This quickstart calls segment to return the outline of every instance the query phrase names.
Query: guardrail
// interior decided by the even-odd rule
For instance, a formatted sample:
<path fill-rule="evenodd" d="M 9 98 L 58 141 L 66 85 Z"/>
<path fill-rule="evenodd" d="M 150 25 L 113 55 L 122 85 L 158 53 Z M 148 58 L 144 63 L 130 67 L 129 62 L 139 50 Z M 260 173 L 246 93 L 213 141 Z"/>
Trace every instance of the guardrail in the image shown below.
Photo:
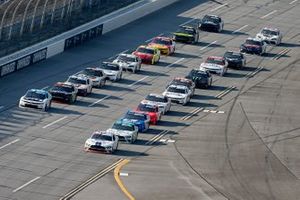
<path fill-rule="evenodd" d="M 60 53 L 70 48 L 78 46 L 86 41 L 102 35 L 120 27 L 137 19 L 147 15 L 151 13 L 169 5 L 180 0 L 142 0 L 138 2 L 104 16 L 66 32 L 47 40 L 32 46 L 19 51 L 10 55 L 0 58 L 0 77 L 7 75 L 22 69 L 38 62 L 44 60 Z"/>

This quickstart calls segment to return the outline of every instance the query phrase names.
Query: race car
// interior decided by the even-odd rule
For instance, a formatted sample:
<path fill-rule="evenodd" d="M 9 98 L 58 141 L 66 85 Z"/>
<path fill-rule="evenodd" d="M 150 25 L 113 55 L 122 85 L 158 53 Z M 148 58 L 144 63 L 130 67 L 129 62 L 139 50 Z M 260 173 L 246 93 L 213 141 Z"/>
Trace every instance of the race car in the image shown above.
<path fill-rule="evenodd" d="M 67 79 L 66 83 L 68 83 L 75 84 L 73 85 L 77 88 L 78 92 L 77 94 L 79 95 L 86 96 L 92 92 L 92 82 L 87 76 L 83 75 L 72 75 Z"/>
<path fill-rule="evenodd" d="M 136 109 L 135 111 L 144 113 L 150 116 L 150 124 L 156 125 L 159 120 L 160 120 L 161 116 L 161 112 L 158 107 L 157 105 L 153 105 L 149 104 L 140 103 Z"/>
<path fill-rule="evenodd" d="M 118 81 L 122 79 L 122 66 L 121 66 L 118 64 L 110 62 L 103 62 L 99 67 L 107 77 L 107 79 L 111 80 L 112 81 Z"/>
<path fill-rule="evenodd" d="M 91 136 L 91 137 L 86 140 L 84 147 L 86 151 L 93 150 L 99 151 L 103 151 L 107 153 L 114 153 L 118 148 L 119 139 L 118 136 L 115 135 L 106 131 L 95 131 Z"/>
<path fill-rule="evenodd" d="M 180 85 L 171 85 L 163 92 L 163 96 L 164 96 L 170 99 L 171 101 L 179 103 L 185 105 L 190 101 L 191 94 L 191 90 L 186 86 Z"/>
<path fill-rule="evenodd" d="M 193 44 L 198 42 L 199 40 L 199 33 L 198 29 L 195 28 L 190 26 L 180 26 L 178 30 L 174 33 L 173 34 L 173 40 L 176 41 L 180 42 L 191 43 Z"/>
<path fill-rule="evenodd" d="M 227 72 L 227 68 L 228 64 L 226 60 L 222 57 L 214 56 L 209 56 L 206 60 L 205 62 L 201 63 L 200 68 L 200 70 L 208 70 L 209 72 L 219 74 L 221 76 L 222 76 Z"/>
<path fill-rule="evenodd" d="M 148 130 L 150 125 L 150 116 L 144 113 L 132 111 L 128 111 L 124 116 L 124 117 L 119 120 L 120 122 L 125 123 L 133 123 L 134 125 L 138 127 L 138 132 L 144 132 Z"/>
<path fill-rule="evenodd" d="M 44 90 L 38 89 L 31 89 L 27 91 L 25 95 L 20 98 L 19 103 L 19 107 L 22 108 L 28 107 L 33 108 L 41 109 L 42 111 L 46 111 L 51 108 L 52 95 L 48 92 Z"/>
<path fill-rule="evenodd" d="M 266 42 L 267 43 L 275 45 L 279 45 L 280 44 L 282 39 L 282 35 L 279 29 L 275 28 L 268 27 L 264 27 L 255 37 Z"/>
<path fill-rule="evenodd" d="M 156 37 L 152 39 L 152 40 L 148 45 L 148 46 L 156 48 L 160 50 L 161 54 L 170 55 L 174 53 L 175 52 L 175 48 L 176 42 L 171 39 L 172 38 L 166 37 Z"/>
<path fill-rule="evenodd" d="M 76 87 L 73 84 L 69 83 L 57 82 L 49 91 L 52 96 L 52 98 L 58 100 L 62 100 L 69 103 L 74 103 L 77 99 L 77 95 L 78 91 Z"/>
<path fill-rule="evenodd" d="M 133 55 L 135 55 L 139 57 L 142 61 L 143 63 L 147 63 L 154 64 L 159 62 L 160 58 L 160 50 L 156 48 L 142 45 L 143 46 L 139 46 L 133 53 Z"/>
<path fill-rule="evenodd" d="M 224 23 L 220 16 L 212 15 L 205 15 L 200 21 L 199 25 L 199 29 L 206 31 L 222 32 L 220 31 L 222 31 L 224 27 Z"/>
<path fill-rule="evenodd" d="M 195 90 L 195 83 L 192 81 L 186 78 L 182 77 L 177 77 L 173 79 L 168 85 L 168 86 L 171 85 L 181 85 L 186 86 L 190 89 L 188 90 L 191 90 L 191 98 L 194 94 Z"/>
<path fill-rule="evenodd" d="M 99 88 L 105 85 L 106 81 L 106 76 L 100 68 L 90 67 L 89 67 L 75 74 L 78 75 L 84 75 L 88 77 L 92 82 L 92 86 L 95 87 Z"/>
<path fill-rule="evenodd" d="M 245 53 L 251 53 L 255 54 L 262 55 L 266 53 L 267 44 L 263 40 L 256 38 L 248 38 L 240 47 L 240 52 Z"/>
<path fill-rule="evenodd" d="M 116 121 L 111 128 L 107 129 L 107 132 L 112 134 L 117 135 L 120 141 L 124 141 L 128 143 L 133 143 L 137 140 L 138 134 L 138 127 L 133 124 L 134 123 L 126 122 Z"/>
<path fill-rule="evenodd" d="M 246 63 L 246 56 L 243 54 L 239 52 L 230 51 L 226 51 L 223 57 L 224 57 L 228 64 L 228 67 L 236 68 L 241 69 L 243 67 L 245 67 Z"/>
<path fill-rule="evenodd" d="M 159 111 L 163 114 L 165 114 L 169 111 L 170 111 L 171 106 L 171 102 L 170 99 L 167 98 L 160 94 L 156 94 L 152 93 L 148 95 L 147 95 L 144 100 L 141 101 L 142 104 L 154 105 L 158 106 Z"/>
<path fill-rule="evenodd" d="M 141 63 L 141 59 L 137 56 L 132 54 L 128 54 L 122 53 L 121 55 L 120 53 L 114 61 L 113 59 L 113 63 L 115 63 L 122 67 L 123 71 L 124 70 L 132 71 L 133 73 L 137 73 L 135 72 L 140 71 L 142 62 Z"/>
<path fill-rule="evenodd" d="M 200 88 L 207 88 L 211 86 L 212 84 L 212 76 L 209 71 L 205 70 L 196 69 L 192 69 L 186 77 L 186 78 L 191 80 L 195 83 L 195 87 Z"/>

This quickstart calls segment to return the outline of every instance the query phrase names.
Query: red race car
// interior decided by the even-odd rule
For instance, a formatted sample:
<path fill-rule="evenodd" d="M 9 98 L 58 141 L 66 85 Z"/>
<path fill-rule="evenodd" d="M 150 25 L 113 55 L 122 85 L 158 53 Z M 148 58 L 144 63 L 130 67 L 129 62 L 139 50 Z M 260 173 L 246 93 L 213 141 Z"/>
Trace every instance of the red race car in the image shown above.
<path fill-rule="evenodd" d="M 159 120 L 160 120 L 161 116 L 161 111 L 159 111 L 159 109 L 157 105 L 153 105 L 140 103 L 137 108 L 136 111 L 139 112 L 145 113 L 149 115 L 150 117 L 150 124 L 156 125 Z"/>
<path fill-rule="evenodd" d="M 140 46 L 132 53 L 137 56 L 141 59 L 143 63 L 147 63 L 154 64 L 158 62 L 159 62 L 160 58 L 160 53 L 159 49 L 153 47 L 143 46 L 144 45 Z"/>
<path fill-rule="evenodd" d="M 171 38 L 167 37 L 156 37 L 152 39 L 152 40 L 148 45 L 149 47 L 153 47 L 159 49 L 161 52 L 161 54 L 169 55 L 174 53 L 175 51 L 175 47 L 176 43 Z"/>

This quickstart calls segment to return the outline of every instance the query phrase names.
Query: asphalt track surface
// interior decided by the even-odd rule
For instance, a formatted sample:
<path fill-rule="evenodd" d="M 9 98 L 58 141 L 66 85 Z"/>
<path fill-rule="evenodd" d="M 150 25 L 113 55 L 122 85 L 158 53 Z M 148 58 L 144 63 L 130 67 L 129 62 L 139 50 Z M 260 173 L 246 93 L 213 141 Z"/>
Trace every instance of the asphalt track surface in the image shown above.
<path fill-rule="evenodd" d="M 300 95 L 299 45 L 300 37 L 299 1 L 275 1 L 267 0 L 217 2 L 189 0 L 177 3 L 90 42 L 0 80 L 0 199 L 6 200 L 10 199 L 31 200 L 58 199 L 79 185 L 121 158 L 127 158 L 131 160 L 121 171 L 129 176 L 120 176 L 128 191 L 137 199 L 189 199 L 276 200 L 299 200 L 300 192 L 300 139 L 299 135 L 300 113 L 299 99 Z M 244 39 L 255 34 L 263 27 L 269 25 L 279 27 L 284 34 L 283 43 L 277 47 L 268 47 L 268 53 L 263 57 L 247 55 L 248 66 L 243 70 L 231 70 L 223 77 L 214 76 L 213 88 L 206 90 L 197 89 L 195 96 L 187 106 L 173 104 L 170 113 L 162 117 L 162 121 L 145 133 L 139 134 L 139 139 L 136 144 L 121 144 L 115 155 L 109 155 L 83 152 L 83 143 L 95 129 L 105 130 L 129 109 L 134 108 L 144 96 L 151 92 L 161 93 L 169 81 L 176 76 L 185 76 L 192 68 L 197 67 L 209 55 L 222 55 L 226 49 L 237 49 Z M 154 66 L 144 65 L 138 74 L 125 73 L 124 79 L 116 83 L 109 83 L 102 89 L 94 89 L 92 95 L 80 98 L 76 104 L 70 105 L 55 103 L 48 113 L 33 110 L 19 109 L 17 105 L 18 99 L 30 88 L 47 88 L 57 81 L 66 80 L 67 76 L 87 66 L 91 66 L 124 50 L 132 49 L 159 34 L 167 35 L 185 22 L 193 23 L 192 19 L 202 16 L 207 13 L 219 14 L 225 21 L 225 30 L 220 34 L 204 32 L 200 33 L 200 43 L 194 45 L 178 44 L 176 53 L 172 56 L 162 58 L 160 63 Z M 115 181 L 111 171 L 97 181 L 74 196 L 73 199 L 103 199 L 120 200 L 126 198 Z M 192 111 L 200 111 L 192 116 Z M 281 56 L 281 52 L 288 52 Z"/>

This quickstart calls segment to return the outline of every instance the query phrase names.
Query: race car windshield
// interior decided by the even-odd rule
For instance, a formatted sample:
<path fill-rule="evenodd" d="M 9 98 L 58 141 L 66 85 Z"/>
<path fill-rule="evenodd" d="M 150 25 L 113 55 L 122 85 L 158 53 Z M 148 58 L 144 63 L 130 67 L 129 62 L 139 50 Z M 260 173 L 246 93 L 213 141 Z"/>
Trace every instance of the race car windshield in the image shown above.
<path fill-rule="evenodd" d="M 86 75 L 89 76 L 93 76 L 102 77 L 103 75 L 102 71 L 98 70 L 88 69 L 86 69 L 81 73 Z"/>
<path fill-rule="evenodd" d="M 206 16 L 208 15 L 204 16 L 203 21 L 204 23 L 207 22 L 219 23 L 219 19 L 215 17 L 211 16 Z"/>
<path fill-rule="evenodd" d="M 154 96 L 148 95 L 145 99 L 149 101 L 159 102 L 166 103 L 167 102 L 167 98 Z"/>
<path fill-rule="evenodd" d="M 188 34 L 191 35 L 195 34 L 194 33 L 194 30 L 193 29 L 181 28 L 176 32 Z"/>
<path fill-rule="evenodd" d="M 25 97 L 30 98 L 42 99 L 46 99 L 46 95 L 45 94 L 32 91 L 28 91 L 25 96 Z"/>
<path fill-rule="evenodd" d="M 125 116 L 125 118 L 129 119 L 138 120 L 145 120 L 145 116 L 143 115 L 137 115 L 129 113 L 128 112 Z"/>
<path fill-rule="evenodd" d="M 73 92 L 73 88 L 71 87 L 57 86 L 55 86 L 51 89 L 53 90 L 65 92 L 70 92 L 68 93 Z"/>
<path fill-rule="evenodd" d="M 208 59 L 207 58 L 206 63 L 210 63 L 220 65 L 225 65 L 224 61 L 223 60 L 213 59 Z"/>
<path fill-rule="evenodd" d="M 98 134 L 93 134 L 92 137 L 92 139 L 99 140 L 112 141 L 112 137 L 108 135 Z"/>
<path fill-rule="evenodd" d="M 101 68 L 104 69 L 108 70 L 119 71 L 119 66 L 118 65 L 106 64 L 102 64 Z"/>
<path fill-rule="evenodd" d="M 155 38 L 152 42 L 152 43 L 166 45 L 171 45 L 171 41 L 166 40 L 162 39 Z"/>
<path fill-rule="evenodd" d="M 137 51 L 141 53 L 152 54 L 154 54 L 154 50 L 153 49 L 143 48 L 138 48 L 138 50 Z"/>
<path fill-rule="evenodd" d="M 260 46 L 261 44 L 261 42 L 260 41 L 250 40 L 248 38 L 248 41 L 247 39 L 245 43 L 249 45 L 255 45 Z"/>
<path fill-rule="evenodd" d="M 169 87 L 168 90 L 168 92 L 170 92 L 184 94 L 186 93 L 186 90 L 184 89 L 177 88 L 173 87 Z"/>
<path fill-rule="evenodd" d="M 86 80 L 74 78 L 69 78 L 68 82 L 70 82 L 74 84 L 81 84 L 85 85 L 86 84 Z"/>
<path fill-rule="evenodd" d="M 121 130 L 130 131 L 134 131 L 134 126 L 125 125 L 119 124 L 114 124 L 112 128 L 114 129 Z"/>
<path fill-rule="evenodd" d="M 134 57 L 132 57 L 120 55 L 119 57 L 118 55 L 118 60 L 125 62 L 135 62 L 136 61 Z"/>
<path fill-rule="evenodd" d="M 141 103 L 138 107 L 138 110 L 148 112 L 156 112 L 156 111 L 155 107 L 149 106 L 142 104 Z"/>
<path fill-rule="evenodd" d="M 267 35 L 273 35 L 277 36 L 279 34 L 277 33 L 279 32 L 275 31 L 264 29 L 263 31 L 262 29 L 262 34 Z"/>
<path fill-rule="evenodd" d="M 241 58 L 241 54 L 232 52 L 226 52 L 224 56 L 224 57 L 229 58 L 233 58 L 237 59 Z"/>
<path fill-rule="evenodd" d="M 207 78 L 208 77 L 207 73 L 204 72 L 199 70 L 192 70 L 189 75 L 189 76 L 193 77 L 197 76 L 195 77 L 200 77 Z"/>
<path fill-rule="evenodd" d="M 177 80 L 173 80 L 171 83 L 171 84 L 168 85 L 179 85 L 188 86 L 189 87 L 190 86 L 189 82 Z"/>

